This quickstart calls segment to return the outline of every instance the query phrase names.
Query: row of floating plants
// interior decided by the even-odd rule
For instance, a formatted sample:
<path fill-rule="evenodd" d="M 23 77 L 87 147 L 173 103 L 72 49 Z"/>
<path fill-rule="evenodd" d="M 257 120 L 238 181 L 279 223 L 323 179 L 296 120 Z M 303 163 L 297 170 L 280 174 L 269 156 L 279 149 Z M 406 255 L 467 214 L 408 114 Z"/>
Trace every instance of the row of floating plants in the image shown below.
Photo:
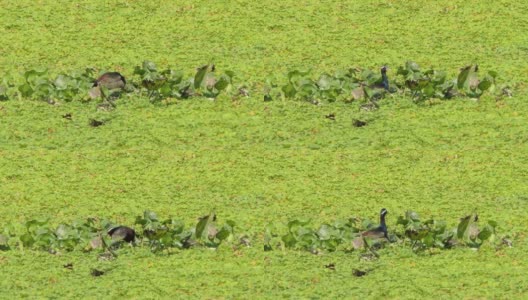
<path fill-rule="evenodd" d="M 236 233 L 237 226 L 235 222 L 227 220 L 222 224 L 218 224 L 216 214 L 212 212 L 198 219 L 195 225 L 186 227 L 183 221 L 170 217 L 163 219 L 151 211 L 146 211 L 140 216 L 136 217 L 135 224 L 131 227 L 115 223 L 107 219 L 99 218 L 91 218 L 66 224 L 53 225 L 49 220 L 30 220 L 22 224 L 7 224 L 0 232 L 0 251 L 31 249 L 47 251 L 51 253 L 62 251 L 99 251 L 103 254 L 117 256 L 116 251 L 124 246 L 147 247 L 157 253 L 180 249 L 201 248 L 216 248 L 225 243 L 234 247 L 250 247 L 256 242 L 262 244 L 265 252 L 280 249 L 305 250 L 315 254 L 324 252 L 349 251 L 378 255 L 376 251 L 387 246 L 411 247 L 415 251 L 464 247 L 478 249 L 486 242 L 498 248 L 512 245 L 508 236 L 497 237 L 497 223 L 493 221 L 481 222 L 476 213 L 464 216 L 454 228 L 448 227 L 445 221 L 433 219 L 422 220 L 416 212 L 409 211 L 404 215 L 397 218 L 396 228 L 388 228 L 385 222 L 385 216 L 388 212 L 384 208 L 380 214 L 380 223 L 366 219 L 354 217 L 345 220 L 337 220 L 331 223 L 325 223 L 315 227 L 307 220 L 291 220 L 285 224 L 275 223 L 267 225 L 262 234 L 249 235 L 245 233 Z"/>
<path fill-rule="evenodd" d="M 186 76 L 182 70 L 168 69 L 160 69 L 152 62 L 146 61 L 134 68 L 132 79 L 128 79 L 116 72 L 98 72 L 93 68 L 51 76 L 47 69 L 34 69 L 24 72 L 22 77 L 5 76 L 0 82 L 0 100 L 6 100 L 20 98 L 41 100 L 53 103 L 57 101 L 87 101 L 93 98 L 115 99 L 124 94 L 138 94 L 146 96 L 152 102 L 174 99 L 187 99 L 195 97 L 216 98 L 223 93 L 232 97 L 248 96 L 251 92 L 246 84 L 234 84 L 235 73 L 231 71 L 219 73 L 214 66 L 209 64 L 198 67 L 193 76 Z M 264 101 L 270 101 L 276 99 L 291 99 L 304 100 L 316 103 L 323 101 L 330 102 L 340 101 L 351 102 L 360 100 L 373 102 L 391 94 L 405 95 L 417 101 L 434 98 L 441 99 L 450 99 L 460 97 L 478 98 L 487 92 L 511 96 L 511 89 L 506 86 L 496 87 L 497 72 L 491 71 L 482 74 L 477 65 L 463 67 L 455 78 L 449 78 L 447 72 L 431 69 L 423 70 L 414 62 L 408 62 L 404 65 L 397 67 L 393 77 L 389 68 L 384 66 L 378 71 L 356 67 L 334 72 L 334 74 L 324 73 L 314 77 L 309 71 L 293 70 L 288 73 L 285 82 L 269 79 L 264 83 Z M 116 84 L 110 75 L 117 74 L 122 77 L 122 84 Z"/>

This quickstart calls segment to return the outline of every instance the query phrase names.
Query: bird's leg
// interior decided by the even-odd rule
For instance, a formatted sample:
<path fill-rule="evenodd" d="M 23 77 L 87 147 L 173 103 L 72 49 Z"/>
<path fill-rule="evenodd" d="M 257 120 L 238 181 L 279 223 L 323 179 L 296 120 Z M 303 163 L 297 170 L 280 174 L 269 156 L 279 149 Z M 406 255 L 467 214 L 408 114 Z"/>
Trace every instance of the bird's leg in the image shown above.
<path fill-rule="evenodd" d="M 100 86 L 101 95 L 103 99 L 103 101 L 109 104 L 114 108 L 116 108 L 116 106 L 109 98 L 106 94 L 103 88 L 101 87 Z"/>

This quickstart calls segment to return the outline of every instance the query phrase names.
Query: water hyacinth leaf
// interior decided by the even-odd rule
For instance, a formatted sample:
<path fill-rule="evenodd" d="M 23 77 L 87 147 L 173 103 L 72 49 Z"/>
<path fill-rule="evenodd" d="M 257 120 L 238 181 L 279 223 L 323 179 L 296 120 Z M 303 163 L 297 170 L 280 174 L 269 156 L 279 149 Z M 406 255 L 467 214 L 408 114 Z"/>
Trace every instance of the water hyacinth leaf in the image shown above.
<path fill-rule="evenodd" d="M 310 220 L 302 220 L 296 219 L 289 222 L 288 222 L 287 226 L 290 232 L 294 232 L 296 231 L 298 227 L 302 227 L 309 224 L 310 222 Z"/>
<path fill-rule="evenodd" d="M 162 85 L 159 90 L 160 95 L 164 97 L 168 97 L 172 96 L 172 87 L 170 83 L 166 83 Z"/>
<path fill-rule="evenodd" d="M 28 232 L 35 232 L 40 226 L 47 225 L 48 223 L 48 219 L 34 219 L 27 221 L 25 224 L 25 226 Z"/>
<path fill-rule="evenodd" d="M 224 74 L 220 76 L 214 86 L 218 91 L 221 91 L 227 88 L 230 83 L 230 77 Z"/>
<path fill-rule="evenodd" d="M 322 74 L 317 81 L 317 86 L 319 89 L 324 91 L 330 89 L 333 79 L 330 75 L 326 74 Z"/>
<path fill-rule="evenodd" d="M 416 62 L 412 61 L 407 61 L 405 65 L 405 68 L 410 71 L 414 72 L 418 72 L 420 71 L 420 67 L 419 66 Z"/>
<path fill-rule="evenodd" d="M 9 250 L 9 237 L 7 235 L 1 234 L 0 235 L 0 250 L 6 251 L 4 250 Z"/>
<path fill-rule="evenodd" d="M 459 89 L 463 89 L 466 84 L 467 80 L 469 76 L 470 71 L 472 67 L 473 66 L 467 66 L 462 69 L 457 78 L 457 86 Z"/>
<path fill-rule="evenodd" d="M 297 92 L 295 88 L 292 84 L 288 84 L 284 86 L 283 85 L 282 89 L 281 89 L 284 94 L 285 97 L 288 98 L 294 98 Z"/>
<path fill-rule="evenodd" d="M 448 74 L 444 71 L 434 71 L 434 76 L 433 74 L 432 80 L 436 85 L 441 84 L 442 84 L 445 82 L 447 75 Z"/>
<path fill-rule="evenodd" d="M 133 74 L 136 75 L 143 76 L 146 72 L 147 71 L 139 66 L 135 66 Z"/>
<path fill-rule="evenodd" d="M 65 224 L 60 224 L 55 231 L 55 233 L 58 239 L 62 239 L 66 238 L 69 234 L 70 230 L 69 226 L 68 226 Z"/>
<path fill-rule="evenodd" d="M 300 97 L 307 97 L 315 95 L 318 91 L 316 86 L 314 84 L 310 83 L 303 83 L 299 88 L 297 92 L 298 93 Z"/>
<path fill-rule="evenodd" d="M 430 83 L 423 88 L 423 94 L 427 97 L 429 98 L 434 96 L 435 94 L 435 89 L 434 84 Z"/>
<path fill-rule="evenodd" d="M 299 79 L 304 77 L 311 73 L 310 72 L 309 70 L 302 70 L 304 71 L 298 70 L 291 70 L 287 75 L 288 78 L 290 83 L 292 83 L 292 84 L 298 81 Z"/>
<path fill-rule="evenodd" d="M 9 99 L 8 95 L 7 94 L 7 87 L 4 85 L 0 85 L 0 101 L 4 101 Z"/>
<path fill-rule="evenodd" d="M 31 97 L 34 92 L 33 88 L 28 84 L 27 83 L 20 85 L 18 88 L 19 91 L 23 97 Z"/>
<path fill-rule="evenodd" d="M 494 84 L 494 78 L 488 75 L 478 84 L 478 89 L 482 91 L 486 91 L 487 90 Z"/>
<path fill-rule="evenodd" d="M 328 240 L 335 236 L 337 234 L 337 230 L 332 226 L 327 224 L 322 224 L 317 232 L 317 236 L 318 236 L 320 240 Z"/>
<path fill-rule="evenodd" d="M 142 64 L 143 69 L 148 71 L 151 72 L 157 71 L 157 67 L 155 63 L 151 61 L 144 61 Z"/>
<path fill-rule="evenodd" d="M 285 247 L 290 248 L 294 248 L 296 245 L 297 241 L 295 237 L 290 233 L 285 235 L 281 237 L 281 239 L 284 244 Z"/>
<path fill-rule="evenodd" d="M 413 211 L 406 211 L 405 215 L 406 219 L 414 221 L 419 221 L 420 219 L 419 215 L 417 215 L 419 214 Z"/>
<path fill-rule="evenodd" d="M 37 79 L 46 75 L 47 73 L 47 69 L 33 69 L 28 71 L 27 70 L 24 74 L 24 77 L 27 83 L 29 83 L 33 82 Z"/>
<path fill-rule="evenodd" d="M 69 83 L 71 80 L 70 78 L 66 76 L 61 74 L 62 75 L 58 75 L 54 82 L 55 88 L 59 90 L 64 90 L 68 88 Z"/>
<path fill-rule="evenodd" d="M 471 220 L 472 215 L 470 215 L 461 219 L 461 220 L 457 228 L 457 237 L 460 239 L 462 239 L 466 234 L 469 227 L 469 224 Z"/>
<path fill-rule="evenodd" d="M 21 235 L 19 239 L 24 247 L 31 247 L 35 241 L 32 235 L 28 233 L 24 233 L 26 234 Z"/>
<path fill-rule="evenodd" d="M 209 225 L 212 224 L 215 218 L 215 215 L 216 214 L 212 213 L 208 215 L 200 218 L 200 219 L 196 226 L 195 233 L 195 234 L 198 239 L 203 238 L 205 238 L 207 234 L 208 236 Z"/>
<path fill-rule="evenodd" d="M 494 229 L 492 226 L 488 225 L 486 225 L 478 234 L 478 239 L 480 239 L 482 241 L 488 240 L 494 233 Z"/>
<path fill-rule="evenodd" d="M 143 216 L 145 220 L 152 221 L 158 221 L 158 217 L 157 214 L 151 211 L 147 210 L 148 211 L 144 211 L 144 216 Z"/>
<path fill-rule="evenodd" d="M 194 77 L 194 86 L 195 88 L 199 88 L 202 84 L 206 74 L 209 67 L 209 65 L 205 65 L 198 68 L 197 67 L 197 71 Z"/>
<path fill-rule="evenodd" d="M 216 239 L 217 238 L 221 241 L 223 241 L 229 239 L 233 234 L 233 227 L 228 224 L 224 224 L 224 226 L 220 229 L 216 235 Z"/>
<path fill-rule="evenodd" d="M 230 78 L 230 82 L 235 76 L 235 72 L 234 72 L 230 70 L 227 70 L 223 73 Z"/>
<path fill-rule="evenodd" d="M 180 83 L 183 78 L 183 71 L 177 70 L 168 69 L 161 72 L 161 76 L 162 75 L 173 83 Z"/>

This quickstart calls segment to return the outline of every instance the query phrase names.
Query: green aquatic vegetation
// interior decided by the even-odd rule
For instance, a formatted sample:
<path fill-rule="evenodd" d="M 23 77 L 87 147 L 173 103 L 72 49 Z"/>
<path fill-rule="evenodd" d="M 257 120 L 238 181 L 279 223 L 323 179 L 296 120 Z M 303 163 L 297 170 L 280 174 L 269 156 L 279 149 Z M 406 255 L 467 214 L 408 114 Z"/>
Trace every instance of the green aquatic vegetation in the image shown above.
<path fill-rule="evenodd" d="M 185 1 L 52 1 L 0 1 L 0 78 L 9 78 L 0 102 L 0 224 L 23 224 L 28 220 L 51 217 L 51 229 L 84 216 L 104 216 L 121 224 L 129 224 L 147 208 L 157 212 L 163 221 L 170 215 L 185 222 L 185 230 L 196 225 L 196 218 L 214 208 L 221 227 L 227 219 L 236 220 L 236 234 L 256 227 L 259 232 L 248 232 L 252 248 L 224 242 L 217 248 L 170 249 L 153 253 L 148 246 L 117 248 L 118 258 L 106 259 L 100 251 L 60 251 L 54 255 L 40 250 L 12 248 L 14 238 L 0 230 L 12 249 L 0 252 L 0 298 L 203 298 L 278 299 L 282 298 L 365 299 L 439 298 L 454 299 L 526 299 L 528 291 L 526 256 L 527 182 L 526 128 L 527 116 L 526 72 L 528 68 L 525 21 L 528 9 L 523 1 L 289 1 Z M 273 221 L 284 227 L 291 220 L 312 219 L 312 229 L 354 215 L 375 219 L 379 207 L 385 207 L 397 217 L 409 209 L 420 212 L 421 220 L 446 219 L 448 230 L 457 227 L 459 217 L 476 210 L 479 214 L 479 230 L 491 219 L 497 222 L 495 242 L 486 241 L 477 251 L 463 244 L 448 250 L 429 248 L 421 252 L 419 245 L 392 243 L 377 251 L 379 260 L 358 252 L 334 251 L 316 255 L 304 250 L 262 251 L 265 225 Z M 167 106 L 150 104 L 145 92 L 124 92 L 113 110 L 99 110 L 97 101 L 55 101 L 57 105 L 21 99 L 17 87 L 23 83 L 25 70 L 47 68 L 51 83 L 59 75 L 93 66 L 122 74 L 140 84 L 132 69 L 146 59 L 156 62 L 160 69 L 183 70 L 185 79 L 194 78 L 196 67 L 213 62 L 218 69 L 236 71 L 235 84 L 246 83 L 251 96 L 234 99 L 224 91 L 212 102 L 199 97 Z M 488 88 L 480 98 L 454 97 L 455 101 L 413 98 L 411 94 L 392 93 L 380 101 L 378 110 L 361 109 L 362 100 L 319 101 L 318 106 L 301 101 L 279 101 L 283 98 L 272 94 L 274 101 L 263 102 L 262 83 L 271 75 L 280 92 L 289 71 L 312 69 L 310 79 L 316 82 L 323 73 L 335 76 L 336 69 L 360 66 L 378 75 L 380 66 L 387 65 L 391 86 L 403 81 L 396 68 L 411 59 L 424 70 L 446 70 L 446 79 L 457 79 L 461 67 L 478 64 L 480 81 L 490 69 L 497 72 L 495 92 Z M 404 228 L 389 214 L 388 227 L 404 233 Z M 509 234 L 501 247 L 494 247 L 502 234 Z M 91 119 L 104 121 L 104 126 L 90 127 Z"/>
<path fill-rule="evenodd" d="M 446 249 L 464 246 L 478 249 L 486 240 L 495 241 L 497 222 L 489 221 L 483 228 L 477 226 L 478 216 L 475 214 L 462 218 L 458 226 L 448 230 L 446 221 L 442 220 L 429 219 L 422 222 L 416 212 L 407 211 L 405 216 L 398 216 L 397 225 L 402 225 L 404 232 L 397 229 L 390 229 L 388 239 L 382 239 L 386 242 L 394 242 L 401 246 L 410 245 L 414 251 L 421 251 L 433 248 Z M 322 251 L 332 252 L 337 250 L 352 251 L 361 247 L 354 245 L 357 240 L 360 245 L 370 245 L 362 240 L 361 233 L 371 229 L 374 223 L 370 220 L 353 217 L 345 221 L 338 221 L 322 224 L 317 228 L 313 228 L 309 220 L 291 220 L 286 227 L 286 233 L 271 224 L 267 226 L 264 241 L 264 250 L 268 251 L 278 248 L 284 248 L 309 251 L 313 253 L 318 253 Z"/>

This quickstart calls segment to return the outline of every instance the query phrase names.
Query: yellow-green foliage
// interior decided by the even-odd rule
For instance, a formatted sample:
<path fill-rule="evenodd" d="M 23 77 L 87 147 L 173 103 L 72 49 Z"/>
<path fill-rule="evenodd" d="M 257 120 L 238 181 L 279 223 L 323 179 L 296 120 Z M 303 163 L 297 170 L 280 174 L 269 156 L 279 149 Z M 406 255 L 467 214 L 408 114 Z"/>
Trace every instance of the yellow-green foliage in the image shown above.
<path fill-rule="evenodd" d="M 262 102 L 262 94 L 234 100 L 220 95 L 215 102 L 203 99 L 185 100 L 173 105 L 151 104 L 147 97 L 125 97 L 117 101 L 118 109 L 107 111 L 96 110 L 97 103 L 65 102 L 53 106 L 44 102 L 12 100 L 0 102 L 0 224 L 17 223 L 46 216 L 56 223 L 100 215 L 125 224 L 147 209 L 196 225 L 196 218 L 214 209 L 222 220 L 236 220 L 238 230 L 249 232 L 252 248 L 220 246 L 217 250 L 178 251 L 168 255 L 153 254 L 146 248 L 124 248 L 115 261 L 99 261 L 97 253 L 66 252 L 55 255 L 27 250 L 0 252 L 0 297 L 115 298 L 285 298 L 525 298 L 528 291 L 527 267 L 523 259 L 528 249 L 525 238 L 528 196 L 526 131 L 528 104 L 524 82 L 528 73 L 526 19 L 528 9 L 522 1 L 292 1 L 0 1 L 0 73 L 5 74 L 42 67 L 61 72 L 93 66 L 130 75 L 134 66 L 145 60 L 185 71 L 206 63 L 215 63 L 220 70 L 233 70 L 240 80 L 254 85 L 270 75 L 283 76 L 291 69 L 311 69 L 317 74 L 351 66 L 377 68 L 383 64 L 396 66 L 412 59 L 425 68 L 445 69 L 456 74 L 459 67 L 472 64 L 499 72 L 498 80 L 515 86 L 514 97 L 498 99 L 488 94 L 478 100 L 414 103 L 405 97 L 387 97 L 378 111 L 359 111 L 359 105 L 340 102 L 316 106 L 305 102 L 283 101 Z M 375 219 L 381 207 L 387 207 L 389 231 L 396 226 L 396 217 L 411 209 L 425 218 L 445 219 L 450 227 L 457 225 L 459 217 L 476 210 L 482 220 L 496 220 L 498 232 L 511 235 L 515 247 L 496 249 L 491 244 L 476 251 L 465 248 L 416 254 L 410 247 L 389 247 L 380 251 L 380 260 L 359 260 L 357 254 L 340 252 L 318 255 L 290 250 L 263 252 L 263 231 L 268 222 L 310 218 L 318 224 L 356 215 Z M 104 126 L 89 127 L 90 119 L 104 120 Z M 92 268 L 105 271 L 103 276 L 91 277 Z M 368 270 L 367 275 L 357 278 L 353 269 Z M 352 125 L 358 119 L 368 122 L 361 129 Z M 71 113 L 71 121 L 61 116 Z M 325 267 L 334 262 L 335 270 Z M 335 120 L 324 117 L 334 113 Z"/>

